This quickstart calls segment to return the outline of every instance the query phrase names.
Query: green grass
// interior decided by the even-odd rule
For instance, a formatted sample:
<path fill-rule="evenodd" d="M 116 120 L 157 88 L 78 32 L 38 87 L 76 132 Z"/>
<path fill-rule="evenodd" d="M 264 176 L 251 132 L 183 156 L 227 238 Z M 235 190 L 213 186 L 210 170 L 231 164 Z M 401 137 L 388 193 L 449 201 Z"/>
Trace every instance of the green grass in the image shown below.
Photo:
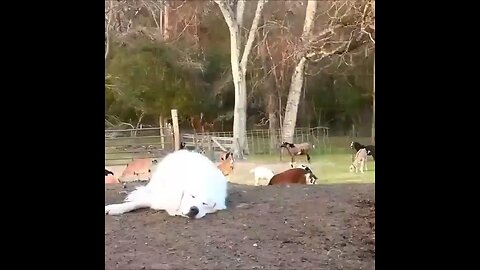
<path fill-rule="evenodd" d="M 369 170 L 364 173 L 353 173 L 349 172 L 349 167 L 351 163 L 352 154 L 313 154 L 311 157 L 311 166 L 313 171 L 319 179 L 316 183 L 323 184 L 359 183 L 375 183 L 375 163 L 371 157 L 369 157 L 367 165 Z M 276 163 L 280 162 L 278 154 L 277 156 L 269 155 L 259 155 L 255 156 L 249 156 L 248 161 L 260 164 L 265 163 Z M 296 157 L 295 160 L 297 163 L 302 163 L 308 166 L 308 163 L 303 155 L 300 157 Z M 282 163 L 289 163 L 289 157 L 284 155 Z"/>
<path fill-rule="evenodd" d="M 348 169 L 351 163 L 353 151 L 350 147 L 351 138 L 347 137 L 330 137 L 328 143 L 329 147 L 326 150 L 321 143 L 312 153 L 311 157 L 312 162 L 311 166 L 313 171 L 319 178 L 318 183 L 330 184 L 347 183 L 375 183 L 375 164 L 371 157 L 369 157 L 368 164 L 368 170 L 364 174 L 360 173 L 350 173 Z M 106 140 L 107 145 L 105 152 L 106 165 L 120 165 L 127 164 L 133 158 L 143 158 L 148 157 L 143 153 L 135 154 L 126 152 L 122 153 L 117 149 L 112 149 L 117 146 L 130 145 L 142 145 L 159 144 L 159 138 L 146 137 L 142 138 L 122 138 Z M 279 152 L 275 153 L 271 150 L 272 154 L 259 154 L 246 156 L 247 162 L 256 164 L 275 163 L 280 163 Z M 268 148 L 268 139 L 249 138 L 249 149 Z M 370 143 L 370 138 L 355 138 L 355 140 L 361 143 L 366 144 Z M 303 163 L 307 164 L 304 156 L 294 158 L 297 163 Z M 282 163 L 287 164 L 290 159 L 285 152 Z M 299 138 L 295 141 L 300 141 L 303 139 Z M 166 145 L 167 149 L 172 146 Z M 252 177 L 246 175 L 245 177 Z"/>

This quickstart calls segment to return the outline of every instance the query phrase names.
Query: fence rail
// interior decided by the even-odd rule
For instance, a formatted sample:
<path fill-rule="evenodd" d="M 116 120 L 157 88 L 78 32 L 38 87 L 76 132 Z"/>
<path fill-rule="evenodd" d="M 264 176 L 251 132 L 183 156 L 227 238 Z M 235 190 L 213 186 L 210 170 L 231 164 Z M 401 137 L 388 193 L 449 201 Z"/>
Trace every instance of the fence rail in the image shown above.
<path fill-rule="evenodd" d="M 172 129 L 168 127 L 152 127 L 150 128 L 105 130 L 105 161 L 106 165 L 123 165 L 137 158 L 160 158 L 175 149 Z M 308 142 L 315 146 L 315 152 L 326 153 L 331 153 L 333 148 L 340 148 L 344 151 L 349 151 L 349 145 L 352 138 L 346 137 L 329 137 L 329 128 L 320 126 L 311 128 L 296 128 L 294 132 L 293 143 Z M 181 140 L 186 144 L 187 148 L 203 151 L 212 155 L 216 152 L 220 151 L 231 150 L 235 142 L 233 140 L 233 132 L 211 132 L 207 133 L 198 133 L 194 134 L 188 133 L 180 134 Z M 254 130 L 247 130 L 246 135 L 247 149 L 246 153 L 250 155 L 255 155 L 278 154 L 280 150 L 279 146 L 281 143 L 281 130 L 258 129 Z M 365 143 L 369 142 L 369 138 L 357 138 L 358 142 Z"/>

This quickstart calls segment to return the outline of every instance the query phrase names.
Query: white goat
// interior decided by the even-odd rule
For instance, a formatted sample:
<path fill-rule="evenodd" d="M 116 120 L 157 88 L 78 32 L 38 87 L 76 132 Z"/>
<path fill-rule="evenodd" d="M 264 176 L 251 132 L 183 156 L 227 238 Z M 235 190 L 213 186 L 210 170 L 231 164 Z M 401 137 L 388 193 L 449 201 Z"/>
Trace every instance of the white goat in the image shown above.
<path fill-rule="evenodd" d="M 251 170 L 250 171 L 251 174 L 254 174 L 255 184 L 255 186 L 258 186 L 259 182 L 259 180 L 263 180 L 264 178 L 267 182 L 268 181 L 274 176 L 274 172 L 266 167 L 259 166 Z"/>
<path fill-rule="evenodd" d="M 355 156 L 355 158 L 349 168 L 350 172 L 356 171 L 354 172 L 357 173 L 360 166 L 360 168 L 361 173 L 364 173 L 364 167 L 366 171 L 367 169 L 368 171 L 367 164 L 367 157 L 368 153 L 366 149 L 367 148 L 363 148 L 359 150 L 358 150 Z"/>

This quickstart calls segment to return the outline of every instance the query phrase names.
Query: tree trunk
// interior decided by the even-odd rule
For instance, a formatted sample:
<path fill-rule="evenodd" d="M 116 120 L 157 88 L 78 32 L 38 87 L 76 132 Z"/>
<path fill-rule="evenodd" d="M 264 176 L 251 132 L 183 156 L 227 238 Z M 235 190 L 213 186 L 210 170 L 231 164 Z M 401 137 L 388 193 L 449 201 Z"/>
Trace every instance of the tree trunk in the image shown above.
<path fill-rule="evenodd" d="M 301 95 L 301 91 L 303 86 L 305 66 L 306 64 L 306 52 L 303 52 L 300 56 L 299 61 L 296 66 L 293 74 L 289 91 L 283 123 L 283 141 L 289 142 L 293 143 L 293 139 L 296 123 L 299 103 Z M 311 33 L 317 7 L 317 1 L 313 0 L 309 0 L 307 4 L 303 31 L 301 39 L 302 39 L 303 46 L 307 46 L 308 42 L 308 37 Z"/>
<path fill-rule="evenodd" d="M 372 131 L 371 136 L 372 144 L 375 144 L 375 55 L 374 57 L 373 74 L 373 103 L 372 120 Z"/>
<path fill-rule="evenodd" d="M 306 58 L 302 57 L 299 62 L 295 68 L 291 83 L 287 100 L 285 115 L 283 121 L 283 141 L 289 142 L 293 143 L 293 139 L 296 122 L 297 115 L 299 102 L 300 100 L 304 77 L 304 71 L 306 62 Z"/>
<path fill-rule="evenodd" d="M 268 96 L 267 110 L 269 123 L 269 131 L 271 140 L 270 141 L 270 147 L 271 149 L 275 149 L 278 143 L 277 140 L 276 131 L 278 127 L 279 126 L 277 122 L 276 111 L 276 104 L 275 97 L 272 90 Z"/>
<path fill-rule="evenodd" d="M 240 31 L 243 27 L 243 16 L 245 1 L 239 1 L 235 14 L 230 6 L 223 0 L 215 0 L 223 15 L 230 32 L 231 54 L 231 61 L 233 81 L 235 90 L 235 102 L 233 128 L 233 139 L 239 143 L 238 147 L 234 147 L 234 156 L 241 157 L 248 148 L 246 144 L 247 102 L 246 72 L 248 60 L 248 57 L 252 48 L 255 37 L 263 8 L 265 4 L 269 0 L 259 0 L 255 14 L 242 55 L 241 54 L 241 36 Z"/>
<path fill-rule="evenodd" d="M 171 37 L 172 27 L 172 23 L 171 18 L 172 8 L 170 7 L 171 3 L 168 2 L 170 1 L 165 1 L 164 3 L 164 7 L 163 16 L 164 14 L 163 21 L 163 36 L 164 40 L 169 40 Z"/>

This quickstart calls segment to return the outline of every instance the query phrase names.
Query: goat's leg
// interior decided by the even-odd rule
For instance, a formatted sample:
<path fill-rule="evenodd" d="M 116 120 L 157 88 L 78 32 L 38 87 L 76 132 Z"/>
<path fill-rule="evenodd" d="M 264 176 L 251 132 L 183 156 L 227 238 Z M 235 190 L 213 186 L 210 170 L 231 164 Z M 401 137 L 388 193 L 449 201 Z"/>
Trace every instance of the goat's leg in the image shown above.
<path fill-rule="evenodd" d="M 310 159 L 311 161 L 310 155 L 306 153 L 308 163 L 312 163 L 311 162 Z"/>
<path fill-rule="evenodd" d="M 368 162 L 368 158 L 366 158 L 364 159 L 365 171 L 368 171 L 367 162 Z"/>
<path fill-rule="evenodd" d="M 360 163 L 360 172 L 363 173 L 364 173 L 365 159 L 362 159 Z"/>

